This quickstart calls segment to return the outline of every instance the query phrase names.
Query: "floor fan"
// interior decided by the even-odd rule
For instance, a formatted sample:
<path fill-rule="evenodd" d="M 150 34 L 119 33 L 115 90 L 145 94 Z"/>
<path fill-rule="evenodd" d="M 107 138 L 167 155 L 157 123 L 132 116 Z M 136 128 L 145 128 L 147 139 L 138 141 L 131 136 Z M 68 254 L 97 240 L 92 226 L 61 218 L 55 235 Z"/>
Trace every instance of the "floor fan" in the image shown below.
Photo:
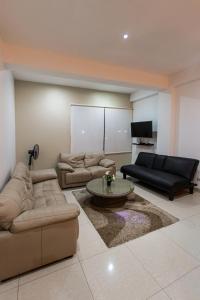
<path fill-rule="evenodd" d="M 28 165 L 30 170 L 32 163 L 32 159 L 36 160 L 39 156 L 39 145 L 37 144 L 35 144 L 33 148 L 33 149 L 28 151 L 29 156 L 29 160 Z"/>

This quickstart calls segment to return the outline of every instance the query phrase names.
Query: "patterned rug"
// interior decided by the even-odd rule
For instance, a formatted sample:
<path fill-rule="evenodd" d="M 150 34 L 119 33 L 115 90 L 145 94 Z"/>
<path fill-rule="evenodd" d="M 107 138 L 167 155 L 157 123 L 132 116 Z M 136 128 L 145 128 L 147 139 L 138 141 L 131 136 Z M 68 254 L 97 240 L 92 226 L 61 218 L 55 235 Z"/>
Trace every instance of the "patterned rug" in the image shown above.
<path fill-rule="evenodd" d="M 127 198 L 127 202 L 120 207 L 98 207 L 92 204 L 91 200 L 93 196 L 86 191 L 86 188 L 81 190 L 75 191 L 73 193 L 75 197 L 78 201 L 92 223 L 108 247 L 113 247 L 139 237 L 153 231 L 158 229 L 169 225 L 174 223 L 178 221 L 178 219 L 141 197 L 134 193 L 130 194 Z"/>

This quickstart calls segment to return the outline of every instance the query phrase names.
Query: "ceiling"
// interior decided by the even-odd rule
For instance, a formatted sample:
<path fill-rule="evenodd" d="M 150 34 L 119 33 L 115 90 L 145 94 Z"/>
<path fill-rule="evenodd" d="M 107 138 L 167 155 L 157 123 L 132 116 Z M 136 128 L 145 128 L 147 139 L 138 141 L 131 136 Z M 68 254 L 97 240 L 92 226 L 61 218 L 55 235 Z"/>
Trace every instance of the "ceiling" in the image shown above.
<path fill-rule="evenodd" d="M 0 35 L 5 42 L 35 48 L 46 49 L 74 56 L 92 59 L 111 64 L 116 64 L 131 68 L 136 68 L 148 71 L 157 72 L 163 74 L 168 74 L 179 71 L 200 61 L 200 36 L 199 32 L 200 24 L 200 0 L 153 0 L 149 1 L 145 0 L 83 0 L 19 0 L 15 1 L 11 0 L 0 0 Z M 130 35 L 126 41 L 122 39 L 122 34 L 126 32 Z"/>

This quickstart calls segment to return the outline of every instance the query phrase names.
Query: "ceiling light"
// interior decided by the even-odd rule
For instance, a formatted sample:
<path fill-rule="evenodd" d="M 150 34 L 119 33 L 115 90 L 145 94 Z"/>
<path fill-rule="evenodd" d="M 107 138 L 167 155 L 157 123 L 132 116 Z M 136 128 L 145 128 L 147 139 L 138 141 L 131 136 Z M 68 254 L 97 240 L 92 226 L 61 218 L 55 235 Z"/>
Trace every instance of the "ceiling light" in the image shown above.
<path fill-rule="evenodd" d="M 122 35 L 124 36 L 123 37 L 124 39 L 128 39 L 128 34 L 126 33 Z"/>

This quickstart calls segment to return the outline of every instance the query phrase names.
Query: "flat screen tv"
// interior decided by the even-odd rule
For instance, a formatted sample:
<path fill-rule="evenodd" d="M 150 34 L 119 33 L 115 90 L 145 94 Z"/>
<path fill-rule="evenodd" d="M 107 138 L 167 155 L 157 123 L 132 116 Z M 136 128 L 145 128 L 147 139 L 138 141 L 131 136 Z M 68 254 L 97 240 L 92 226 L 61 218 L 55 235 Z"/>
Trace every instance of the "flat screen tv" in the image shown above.
<path fill-rule="evenodd" d="M 131 125 L 131 133 L 132 137 L 145 138 L 152 138 L 152 121 L 147 121 L 143 122 L 132 122 Z"/>

